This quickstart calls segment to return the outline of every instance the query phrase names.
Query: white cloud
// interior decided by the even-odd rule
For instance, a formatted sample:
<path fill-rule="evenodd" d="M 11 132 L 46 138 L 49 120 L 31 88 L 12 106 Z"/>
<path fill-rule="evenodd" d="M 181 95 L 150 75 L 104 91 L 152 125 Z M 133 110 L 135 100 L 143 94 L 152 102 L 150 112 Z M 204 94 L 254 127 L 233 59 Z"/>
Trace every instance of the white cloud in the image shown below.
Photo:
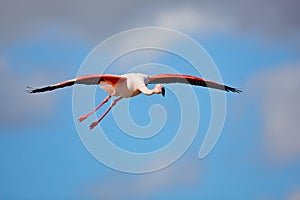
<path fill-rule="evenodd" d="M 284 42 L 289 40 L 299 44 L 295 39 L 299 39 L 300 24 L 299 1 L 268 0 L 266 1 L 239 1 L 235 0 L 227 1 L 146 1 L 96 1 L 92 0 L 86 1 L 39 1 L 33 0 L 23 1 L 13 0 L 11 1 L 1 1 L 0 6 L 0 23 L 1 27 L 6 27 L 0 30 L 2 36 L 0 39 L 2 43 L 8 43 L 24 37 L 24 35 L 34 37 L 44 31 L 61 32 L 69 37 L 73 35 L 84 38 L 89 41 L 99 42 L 111 35 L 130 28 L 138 27 L 159 25 L 194 33 L 207 33 L 223 31 L 228 31 L 234 33 L 247 33 L 255 32 L 269 39 L 271 37 Z"/>
<path fill-rule="evenodd" d="M 1 101 L 0 108 L 0 126 L 5 128 L 12 129 L 21 128 L 25 126 L 30 124 L 35 126 L 39 121 L 47 118 L 51 112 L 52 108 L 54 104 L 55 95 L 47 95 L 43 94 L 39 95 L 33 95 L 29 94 L 25 91 L 28 84 L 49 84 L 51 75 L 47 74 L 37 73 L 32 75 L 29 77 L 25 77 L 16 70 L 10 69 L 5 61 L 1 60 L 0 67 L 0 72 L 1 76 L 0 83 L 0 97 Z"/>
<path fill-rule="evenodd" d="M 272 158 L 278 161 L 290 161 L 300 157 L 300 144 L 299 146 L 300 136 L 299 132 L 300 128 L 299 118 L 300 120 L 300 108 L 299 104 L 300 100 L 300 81 L 299 77 L 300 71 L 300 64 L 298 64 L 284 66 L 280 67 L 275 70 L 268 70 L 249 81 L 249 90 L 254 96 L 250 99 L 256 101 L 255 98 L 259 98 L 260 107 L 262 116 L 262 123 L 264 144 L 269 153 Z"/>
<path fill-rule="evenodd" d="M 190 6 L 180 6 L 176 7 L 173 7 L 169 9 L 164 10 L 159 13 L 154 20 L 154 24 L 157 26 L 170 28 L 181 31 L 190 33 L 205 34 L 218 31 L 225 31 L 231 28 L 230 21 L 229 23 L 228 19 L 220 18 L 219 14 L 214 12 L 210 12 L 209 9 L 207 11 L 205 8 Z"/>
<path fill-rule="evenodd" d="M 287 196 L 286 199 L 289 200 L 299 200 L 300 198 L 300 188 L 297 188 L 291 191 L 290 192 Z"/>
<path fill-rule="evenodd" d="M 158 192 L 167 191 L 175 187 L 179 189 L 180 188 L 186 191 L 186 188 L 188 188 L 192 185 L 197 184 L 201 175 L 202 170 L 202 166 L 200 166 L 199 161 L 196 156 L 192 158 L 185 155 L 179 160 L 170 166 L 161 170 L 154 172 L 145 174 L 141 174 L 137 175 L 131 174 L 117 173 L 113 176 L 109 176 L 111 180 L 103 180 L 101 183 L 97 182 L 88 187 L 93 189 L 88 191 L 93 195 L 100 199 L 140 199 L 153 196 Z"/>

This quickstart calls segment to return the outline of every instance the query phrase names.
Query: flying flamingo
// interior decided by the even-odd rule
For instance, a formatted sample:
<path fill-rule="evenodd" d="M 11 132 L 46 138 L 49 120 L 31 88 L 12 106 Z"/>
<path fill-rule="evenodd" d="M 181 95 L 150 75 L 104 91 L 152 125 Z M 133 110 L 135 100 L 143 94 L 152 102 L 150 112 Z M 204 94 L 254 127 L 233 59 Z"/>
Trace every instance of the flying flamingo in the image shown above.
<path fill-rule="evenodd" d="M 95 85 L 99 85 L 105 92 L 109 94 L 99 105 L 90 112 L 80 117 L 79 120 L 81 122 L 99 109 L 103 105 L 113 96 L 119 97 L 114 100 L 110 106 L 101 117 L 90 125 L 90 129 L 93 129 L 108 113 L 112 108 L 119 101 L 123 98 L 130 98 L 138 95 L 142 93 L 147 95 L 158 94 L 162 94 L 162 96 L 165 96 L 165 88 L 159 83 L 183 83 L 197 86 L 201 86 L 225 91 L 230 92 L 234 92 L 238 93 L 242 92 L 241 90 L 197 77 L 188 75 L 172 74 L 164 74 L 149 76 L 145 74 L 139 73 L 126 73 L 128 74 L 120 75 L 103 74 L 95 75 L 88 75 L 69 80 L 56 84 L 45 87 L 35 89 L 28 87 L 28 93 L 36 93 L 54 90 L 60 88 L 76 84 Z M 149 84 L 156 84 L 153 89 L 150 89 L 146 86 Z"/>

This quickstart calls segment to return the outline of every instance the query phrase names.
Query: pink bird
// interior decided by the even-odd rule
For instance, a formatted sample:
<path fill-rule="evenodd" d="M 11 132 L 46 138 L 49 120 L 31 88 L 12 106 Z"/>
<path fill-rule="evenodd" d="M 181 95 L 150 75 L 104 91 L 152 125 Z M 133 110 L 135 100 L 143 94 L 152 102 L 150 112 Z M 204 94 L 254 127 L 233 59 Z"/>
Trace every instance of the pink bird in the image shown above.
<path fill-rule="evenodd" d="M 234 92 L 238 93 L 242 92 L 241 90 L 221 84 L 211 81 L 207 80 L 197 77 L 188 75 L 170 74 L 164 74 L 149 76 L 145 74 L 139 73 L 129 73 L 122 75 L 112 75 L 108 74 L 90 75 L 83 76 L 56 84 L 45 87 L 35 89 L 28 87 L 28 93 L 36 93 L 54 90 L 60 88 L 76 84 L 95 85 L 99 85 L 105 92 L 109 94 L 97 107 L 90 112 L 80 117 L 79 120 L 81 122 L 99 109 L 103 105 L 113 96 L 119 97 L 114 100 L 110 106 L 101 117 L 90 125 L 90 129 L 93 129 L 108 113 L 112 108 L 119 101 L 123 98 L 130 98 L 138 95 L 142 93 L 147 95 L 158 94 L 162 94 L 162 96 L 165 96 L 165 87 L 159 84 L 166 83 L 183 83 L 197 86 L 201 86 L 225 91 L 230 92 Z M 156 84 L 153 89 L 150 89 L 146 86 L 149 84 Z"/>

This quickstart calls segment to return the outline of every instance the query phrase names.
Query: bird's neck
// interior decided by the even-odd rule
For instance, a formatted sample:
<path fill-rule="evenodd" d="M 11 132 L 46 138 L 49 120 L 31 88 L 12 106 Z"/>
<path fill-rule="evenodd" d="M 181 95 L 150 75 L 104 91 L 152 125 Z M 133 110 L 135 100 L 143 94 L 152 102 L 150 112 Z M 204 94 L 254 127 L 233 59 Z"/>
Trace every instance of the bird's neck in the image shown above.
<path fill-rule="evenodd" d="M 139 90 L 143 93 L 147 95 L 150 95 L 155 94 L 155 90 L 156 92 L 155 88 L 151 89 L 147 88 L 146 84 L 145 86 L 140 87 Z"/>

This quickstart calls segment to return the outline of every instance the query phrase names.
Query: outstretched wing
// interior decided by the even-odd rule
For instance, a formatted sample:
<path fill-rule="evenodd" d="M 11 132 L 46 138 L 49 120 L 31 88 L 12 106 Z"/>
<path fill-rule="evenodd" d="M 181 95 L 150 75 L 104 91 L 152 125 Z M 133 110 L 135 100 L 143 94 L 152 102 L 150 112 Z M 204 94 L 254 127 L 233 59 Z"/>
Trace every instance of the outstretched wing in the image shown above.
<path fill-rule="evenodd" d="M 95 85 L 104 84 L 109 84 L 113 86 L 119 82 L 120 81 L 125 81 L 126 79 L 126 77 L 119 76 L 115 75 L 105 74 L 101 74 L 99 75 L 89 75 L 83 76 L 73 79 L 62 82 L 44 87 L 40 88 L 34 88 L 28 87 L 28 90 L 26 90 L 30 93 L 36 93 L 54 90 L 56 89 L 74 85 L 75 84 Z"/>
<path fill-rule="evenodd" d="M 221 84 L 211 81 L 207 80 L 194 76 L 187 75 L 171 74 L 162 74 L 158 75 L 150 76 L 149 81 L 148 79 L 148 84 L 168 83 L 181 83 L 193 85 L 197 86 L 201 86 L 211 88 L 217 89 L 230 92 L 234 92 L 238 93 L 242 92 L 241 90 L 231 87 Z"/>

